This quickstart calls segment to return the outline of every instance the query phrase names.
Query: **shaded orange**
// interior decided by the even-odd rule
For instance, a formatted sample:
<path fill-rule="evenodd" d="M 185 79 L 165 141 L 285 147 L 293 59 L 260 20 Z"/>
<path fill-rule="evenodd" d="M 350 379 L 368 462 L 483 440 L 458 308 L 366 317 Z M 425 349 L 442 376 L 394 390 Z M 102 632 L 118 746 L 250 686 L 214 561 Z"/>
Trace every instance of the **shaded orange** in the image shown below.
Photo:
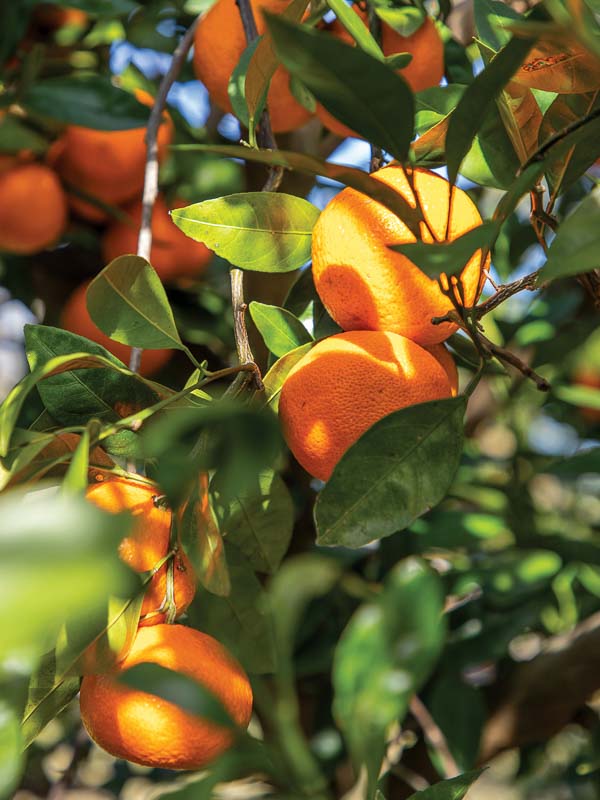
<path fill-rule="evenodd" d="M 246 47 L 246 39 L 241 21 L 238 7 L 235 0 L 217 0 L 203 16 L 195 34 L 194 51 L 194 68 L 197 78 L 206 86 L 212 101 L 224 111 L 233 112 L 227 89 L 230 77 Z M 303 124 L 313 115 L 295 99 L 289 87 L 290 74 L 279 65 L 272 78 L 267 99 L 273 132 L 284 132 L 294 130 Z M 263 34 L 267 28 L 261 12 L 280 13 L 289 5 L 283 0 L 250 0 L 259 35 Z"/>
<path fill-rule="evenodd" d="M 82 27 L 88 23 L 88 15 L 82 10 L 75 8 L 67 8 L 59 6 L 53 3 L 41 3 L 34 8 L 33 23 L 38 25 L 54 30 L 67 25 L 76 25 Z"/>
<path fill-rule="evenodd" d="M 388 245 L 415 242 L 415 237 L 396 215 L 374 200 L 352 188 L 346 188 L 333 198 L 321 214 L 313 230 L 312 243 L 313 273 L 316 289 L 329 313 L 344 330 L 384 330 L 401 334 L 423 345 L 435 344 L 448 338 L 457 328 L 453 323 L 433 325 L 431 319 L 445 314 L 453 307 L 435 279 L 430 278 L 405 256 L 389 249 Z M 415 189 L 425 218 L 437 241 L 451 241 L 483 222 L 477 208 L 465 192 L 455 187 L 453 191 L 449 231 L 446 230 L 450 192 L 449 182 L 433 172 L 418 168 L 413 171 Z M 478 299 L 482 277 L 481 257 L 479 250 L 467 264 L 460 276 L 467 307 Z M 403 167 L 390 166 L 373 173 L 373 177 L 396 189 L 413 208 L 416 202 Z M 420 223 L 423 241 L 432 241 L 425 225 Z"/>
<path fill-rule="evenodd" d="M 82 721 L 93 740 L 112 755 L 142 765 L 172 769 L 197 769 L 207 764 L 233 745 L 235 732 L 184 710 L 173 703 L 146 692 L 130 688 L 117 680 L 122 673 L 138 664 L 149 663 L 156 664 L 191 678 L 218 698 L 234 722 L 242 729 L 248 725 L 252 711 L 252 691 L 247 676 L 237 661 L 218 641 L 196 630 L 180 625 L 160 625 L 140 629 L 128 655 L 112 675 L 86 676 L 81 683 L 80 704 Z"/>
<path fill-rule="evenodd" d="M 60 321 L 63 328 L 71 332 L 87 338 L 101 345 L 127 365 L 130 357 L 131 348 L 108 337 L 96 326 L 89 314 L 86 303 L 86 293 L 88 281 L 78 286 L 67 300 L 62 312 Z M 140 369 L 140 375 L 150 375 L 156 372 L 165 365 L 172 355 L 172 351 L 168 349 L 149 349 L 143 350 Z"/>
<path fill-rule="evenodd" d="M 166 610 L 168 587 L 168 576 L 169 564 L 165 563 L 152 578 L 145 593 L 141 610 L 141 617 L 140 626 L 151 626 L 165 622 L 167 615 Z M 196 576 L 192 565 L 185 553 L 181 549 L 174 556 L 172 560 L 173 590 L 173 599 L 176 610 L 176 618 L 185 612 L 194 598 L 196 590 Z"/>
<path fill-rule="evenodd" d="M 440 343 L 424 348 L 433 355 L 440 364 L 446 373 L 451 387 L 452 396 L 458 395 L 458 371 L 453 357 L 449 351 L 443 343 Z"/>
<path fill-rule="evenodd" d="M 150 262 L 163 281 L 169 281 L 179 278 L 194 278 L 202 274 L 210 262 L 213 254 L 204 244 L 194 241 L 183 233 L 173 222 L 163 196 L 158 196 L 154 207 L 152 219 L 152 230 L 153 236 Z M 142 203 L 139 199 L 123 210 L 133 219 L 134 227 L 116 220 L 107 230 L 103 238 L 102 246 L 104 259 L 107 264 L 115 258 L 123 254 L 136 253 L 139 228 L 142 215 Z M 183 201 L 178 201 L 172 207 L 177 208 L 187 204 Z"/>
<path fill-rule="evenodd" d="M 118 205 L 131 200 L 142 192 L 146 157 L 145 127 L 123 130 L 107 131 L 69 125 L 53 148 L 52 156 L 57 169 L 64 181 L 110 205 Z M 160 127 L 157 140 L 159 161 L 163 160 L 173 136 L 173 125 L 167 113 Z M 72 194 L 69 199 L 78 214 L 95 222 L 105 218 L 104 212 L 97 208 L 80 199 L 72 200 Z M 136 98 L 146 105 L 152 105 L 153 98 L 145 92 L 135 91 Z"/>
<path fill-rule="evenodd" d="M 111 478 L 88 486 L 85 497 L 99 508 L 112 513 L 128 511 L 134 516 L 134 525 L 130 534 L 122 540 L 119 546 L 119 557 L 136 572 L 149 571 L 168 554 L 171 524 L 171 511 L 156 504 L 155 499 L 161 494 L 158 487 L 120 478 Z"/>
<path fill-rule="evenodd" d="M 407 66 L 397 71 L 406 81 L 414 93 L 438 85 L 444 74 L 444 46 L 435 24 L 429 16 L 411 36 L 404 37 L 384 22 L 381 26 L 381 49 L 386 57 L 400 53 L 409 53 L 414 57 Z M 358 136 L 351 129 L 339 121 L 319 103 L 316 109 L 316 114 L 326 128 L 343 137 Z M 345 43 L 355 45 L 355 41 L 341 23 L 336 20 L 329 27 L 330 32 Z M 367 14 L 353 5 L 353 10 L 367 26 Z"/>
<path fill-rule="evenodd" d="M 336 464 L 349 447 L 374 423 L 392 412 L 410 405 L 451 396 L 451 387 L 445 371 L 437 359 L 419 345 L 397 334 L 377 331 L 353 331 L 332 336 L 316 344 L 290 372 L 283 385 L 280 397 L 279 414 L 285 439 L 296 459 L 312 476 L 327 481 Z"/>
<path fill-rule="evenodd" d="M 58 177 L 52 169 L 38 162 L 14 166 L 0 174 L 0 250 L 26 255 L 39 251 L 55 243 L 65 229 L 67 222 L 67 207 L 66 198 Z"/>

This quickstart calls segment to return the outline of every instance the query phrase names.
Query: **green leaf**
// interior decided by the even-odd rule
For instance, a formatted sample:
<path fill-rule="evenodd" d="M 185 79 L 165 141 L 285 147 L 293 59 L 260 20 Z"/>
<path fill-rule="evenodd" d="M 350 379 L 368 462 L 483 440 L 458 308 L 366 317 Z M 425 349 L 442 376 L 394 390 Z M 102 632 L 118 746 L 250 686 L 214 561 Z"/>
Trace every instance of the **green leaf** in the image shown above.
<path fill-rule="evenodd" d="M 131 526 L 127 515 L 106 514 L 78 496 L 58 495 L 54 488 L 27 493 L 15 490 L 5 493 L 0 500 L 2 531 L 0 538 L 0 600 L 6 616 L 0 648 L 0 657 L 4 657 L 18 649 L 37 654 L 43 651 L 66 618 L 84 618 L 103 606 L 109 593 L 127 593 L 135 576 L 119 559 L 116 547 Z"/>
<path fill-rule="evenodd" d="M 78 125 L 100 130 L 121 130 L 141 128 L 147 124 L 150 111 L 131 94 L 116 87 L 109 78 L 99 75 L 88 74 L 84 76 L 56 77 L 36 81 L 28 88 L 23 99 L 23 104 L 29 112 L 67 124 Z"/>
<path fill-rule="evenodd" d="M 250 314 L 267 347 L 276 357 L 280 357 L 296 348 L 313 341 L 312 337 L 303 324 L 291 312 L 279 307 L 252 301 L 249 306 Z"/>
<path fill-rule="evenodd" d="M 509 6 L 497 0 L 479 0 L 474 7 L 477 38 L 495 52 L 499 50 L 507 44 L 511 37 L 510 31 L 505 27 L 506 23 L 521 19 L 521 15 L 516 12 Z"/>
<path fill-rule="evenodd" d="M 0 152 L 5 153 L 18 153 L 23 150 L 28 150 L 38 154 L 44 153 L 48 147 L 48 139 L 41 135 L 19 119 L 5 112 L 0 119 Z"/>
<path fill-rule="evenodd" d="M 282 386 L 287 376 L 293 367 L 306 355 L 313 345 L 312 343 L 308 343 L 290 351 L 276 361 L 266 374 L 263 380 L 267 404 L 273 411 L 277 412 L 279 404 L 279 398 Z"/>
<path fill-rule="evenodd" d="M 562 386 L 555 386 L 552 390 L 553 395 L 564 402 L 583 408 L 600 410 L 600 389 L 590 387 L 581 385 L 566 385 Z"/>
<path fill-rule="evenodd" d="M 596 187 L 561 224 L 548 252 L 548 259 L 541 271 L 538 280 L 538 285 L 555 279 L 578 274 L 597 268 L 600 239 L 600 229 L 598 223 L 600 208 L 600 187 Z"/>
<path fill-rule="evenodd" d="M 8 700 L 0 697 L 0 798 L 9 798 L 18 784 L 24 766 L 23 745 L 20 729 L 20 721 L 17 711 Z"/>
<path fill-rule="evenodd" d="M 469 150 L 476 135 L 480 129 L 486 114 L 500 92 L 523 61 L 531 48 L 532 40 L 513 38 L 482 71 L 466 89 L 450 119 L 446 139 L 446 151 L 449 179 L 454 184 L 463 160 Z"/>
<path fill-rule="evenodd" d="M 102 357 L 119 369 L 101 369 L 70 370 L 46 379 L 37 386 L 45 407 L 59 424 L 66 425 L 85 424 L 90 417 L 108 422 L 115 421 L 157 401 L 158 397 L 153 384 L 139 376 L 131 374 L 125 366 L 102 346 L 85 338 L 60 329 L 41 325 L 26 325 L 24 330 L 27 356 L 30 368 L 33 372 L 53 358 L 79 352 L 88 352 Z"/>
<path fill-rule="evenodd" d="M 393 245 L 389 248 L 405 255 L 424 272 L 431 277 L 436 278 L 443 272 L 449 275 L 456 274 L 462 270 L 477 250 L 483 248 L 490 249 L 499 231 L 499 225 L 492 222 L 487 222 L 471 230 L 449 243 L 431 243 L 419 242 L 403 245 Z"/>
<path fill-rule="evenodd" d="M 359 191 L 379 202 L 402 219 L 407 226 L 414 234 L 416 239 L 420 237 L 419 226 L 420 216 L 397 191 L 362 170 L 345 165 L 338 165 L 310 155 L 281 150 L 257 150 L 242 146 L 214 144 L 175 145 L 172 149 L 187 152 L 208 152 L 217 153 L 230 158 L 238 158 L 271 166 L 281 166 L 287 169 L 295 170 L 311 175 L 320 175 L 338 181 Z"/>
<path fill-rule="evenodd" d="M 223 507 L 217 507 L 220 525 L 228 543 L 234 544 L 247 558 L 252 568 L 259 572 L 274 573 L 279 566 L 287 550 L 291 539 L 294 519 L 293 503 L 285 484 L 277 474 L 271 470 L 260 472 L 255 481 Z"/>
<path fill-rule="evenodd" d="M 406 528 L 419 516 L 442 500 L 452 481 L 459 464 L 463 443 L 463 417 L 467 401 L 462 397 L 414 405 L 394 412 L 373 425 L 343 456 L 325 487 L 319 495 L 315 507 L 318 545 L 358 547 Z"/>
<path fill-rule="evenodd" d="M 197 681 L 181 672 L 168 669 L 156 663 L 140 663 L 121 673 L 119 677 L 119 682 L 129 687 L 161 698 L 176 705 L 185 711 L 207 720 L 223 728 L 234 728 L 235 724 L 218 698 L 209 690 Z"/>
<path fill-rule="evenodd" d="M 459 672 L 447 668 L 442 674 L 436 677 L 427 698 L 430 712 L 443 733 L 449 748 L 460 770 L 471 769 L 475 764 L 479 753 L 481 732 L 487 716 L 486 704 L 481 689 L 466 683 Z M 468 714 L 463 713 L 468 709 Z"/>
<path fill-rule="evenodd" d="M 378 776 L 384 750 L 387 730 L 392 723 L 401 722 L 407 711 L 410 698 L 426 680 L 438 657 L 444 641 L 443 592 L 439 578 L 422 560 L 411 558 L 398 563 L 387 576 L 382 594 L 377 601 L 360 606 L 350 620 L 336 647 L 333 668 L 334 702 L 333 711 L 347 741 L 356 765 L 366 765 L 372 790 L 366 796 L 372 796 Z"/>
<path fill-rule="evenodd" d="M 567 458 L 558 460 L 544 467 L 539 469 L 540 472 L 553 474 L 563 478 L 576 478 L 585 473 L 600 473 L 600 447 L 592 447 Z"/>
<path fill-rule="evenodd" d="M 245 127 L 249 127 L 249 121 L 248 108 L 245 96 L 245 89 L 246 77 L 250 61 L 262 39 L 263 38 L 259 36 L 252 42 L 245 49 L 229 79 L 228 88 L 228 95 L 235 115 Z M 267 87 L 266 85 L 262 96 L 258 101 L 255 113 L 255 118 L 259 118 L 265 106 L 267 94 Z"/>
<path fill-rule="evenodd" d="M 92 16 L 110 16 L 108 17 L 122 16 L 140 8 L 140 4 L 134 0 L 64 0 L 57 5 L 81 9 Z"/>
<path fill-rule="evenodd" d="M 265 609 L 265 596 L 261 585 L 245 557 L 233 545 L 225 547 L 231 583 L 231 593 L 225 597 L 219 597 L 214 594 L 202 591 L 198 593 L 194 602 L 188 612 L 193 626 L 215 637 L 231 650 L 249 672 L 260 673 L 268 673 L 273 671 L 275 666 L 275 658 L 272 632 Z"/>
<path fill-rule="evenodd" d="M 364 51 L 380 61 L 384 61 L 384 55 L 380 47 L 359 15 L 354 12 L 353 8 L 343 0 L 327 0 L 327 4 L 334 13 L 339 21 L 351 35 L 359 47 Z"/>
<path fill-rule="evenodd" d="M 290 23 L 277 16 L 266 14 L 267 23 L 273 36 L 276 52 L 284 66 L 301 80 L 330 113 L 371 142 L 381 147 L 403 163 L 407 160 L 410 143 L 413 135 L 414 101 L 412 93 L 405 81 L 388 66 L 359 48 L 351 46 L 326 33 Z"/>
<path fill-rule="evenodd" d="M 175 348 L 188 352 L 179 336 L 165 290 L 155 271 L 145 259 L 134 255 L 124 255 L 115 259 L 92 280 L 87 290 L 87 307 L 93 321 L 106 335 L 123 344 L 146 349 Z"/>
<path fill-rule="evenodd" d="M 316 207 L 304 199 L 292 195 L 270 192 L 250 192 L 229 195 L 171 211 L 172 219 L 183 232 L 195 240 L 201 242 L 237 267 L 264 272 L 287 272 L 297 269 L 310 260 L 312 230 L 320 213 Z"/>
<path fill-rule="evenodd" d="M 468 772 L 453 778 L 441 781 L 421 791 L 419 791 L 410 796 L 409 800 L 463 800 L 473 783 L 479 778 L 483 771 L 480 769 Z"/>

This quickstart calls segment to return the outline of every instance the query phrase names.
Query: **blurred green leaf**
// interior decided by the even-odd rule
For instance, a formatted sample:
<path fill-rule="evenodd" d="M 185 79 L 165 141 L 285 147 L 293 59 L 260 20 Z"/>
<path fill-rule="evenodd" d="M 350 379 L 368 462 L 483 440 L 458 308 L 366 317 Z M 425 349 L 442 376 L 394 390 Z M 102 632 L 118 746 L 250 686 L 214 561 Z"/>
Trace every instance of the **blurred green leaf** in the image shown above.
<path fill-rule="evenodd" d="M 413 405 L 390 414 L 371 427 L 343 456 L 316 502 L 315 515 L 319 545 L 358 547 L 406 528 L 420 515 L 443 499 L 458 467 L 463 447 L 463 419 L 466 402 L 464 397 Z"/>
<path fill-rule="evenodd" d="M 48 139 L 37 132 L 15 116 L 5 113 L 0 119 L 0 152 L 5 153 L 18 153 L 25 150 L 38 154 L 44 153 L 48 147 Z"/>
<path fill-rule="evenodd" d="M 83 76 L 55 77 L 37 81 L 28 88 L 23 98 L 23 104 L 30 113 L 68 124 L 78 125 L 100 130 L 121 130 L 143 128 L 147 123 L 150 111 L 131 94 L 116 87 L 109 78 L 101 75 L 88 74 Z"/>
<path fill-rule="evenodd" d="M 259 572 L 274 573 L 279 566 L 287 550 L 291 539 L 294 519 L 294 510 L 291 497 L 282 479 L 272 469 L 260 473 L 253 482 L 246 487 L 244 492 L 237 495 L 223 507 L 217 507 L 220 523 L 220 527 L 229 543 L 234 544 L 247 558 L 252 568 Z"/>
<path fill-rule="evenodd" d="M 23 745 L 20 728 L 20 722 L 17 710 L 4 698 L 0 697 L 0 798 L 9 798 L 18 784 L 24 764 Z"/>
<path fill-rule="evenodd" d="M 249 305 L 250 314 L 267 347 L 276 357 L 280 357 L 293 350 L 313 340 L 310 334 L 303 324 L 290 312 L 285 309 L 253 301 Z"/>
<path fill-rule="evenodd" d="M 140 8 L 140 4 L 134 0 L 63 0 L 56 4 L 68 8 L 77 8 L 95 16 L 122 16 Z"/>
<path fill-rule="evenodd" d="M 286 68 L 300 79 L 330 113 L 343 123 L 386 151 L 402 162 L 406 161 L 413 133 L 414 107 L 413 95 L 405 81 L 389 67 L 360 48 L 348 45 L 334 37 L 316 30 L 292 24 L 275 15 L 265 15 L 274 40 L 277 55 Z"/>
<path fill-rule="evenodd" d="M 521 19 L 520 15 L 509 6 L 497 0 L 479 0 L 474 9 L 476 32 L 477 39 L 494 51 L 497 52 L 509 42 L 512 34 L 505 27 L 506 23 Z"/>
<path fill-rule="evenodd" d="M 227 596 L 231 589 L 230 579 L 225 556 L 223 538 L 219 529 L 208 493 L 208 486 L 200 488 L 196 486 L 187 501 L 181 517 L 179 532 L 180 538 L 193 565 L 195 572 L 205 589 L 219 596 Z"/>
<path fill-rule="evenodd" d="M 473 783 L 479 778 L 483 771 L 481 769 L 471 771 L 459 776 L 439 782 L 421 791 L 417 792 L 410 796 L 409 800 L 462 800 L 466 795 Z"/>
<path fill-rule="evenodd" d="M 387 730 L 393 722 L 401 723 L 412 696 L 426 680 L 438 657 L 444 641 L 443 592 L 438 576 L 419 559 L 411 558 L 398 563 L 387 576 L 382 594 L 376 602 L 364 604 L 353 615 L 337 645 L 333 666 L 334 714 L 344 734 L 356 765 L 366 765 L 371 787 L 376 783 L 384 750 Z"/>
<path fill-rule="evenodd" d="M 597 268 L 598 264 L 598 249 L 600 242 L 600 231 L 597 224 L 600 208 L 600 187 L 596 187 L 590 194 L 586 196 L 576 208 L 561 224 L 548 250 L 548 259 L 541 271 L 538 280 L 538 285 L 550 280 L 578 274 Z"/>
<path fill-rule="evenodd" d="M 146 349 L 175 348 L 188 352 L 179 336 L 165 290 L 155 271 L 145 259 L 134 255 L 124 255 L 115 259 L 92 280 L 87 290 L 87 307 L 93 321 L 106 335 L 123 344 Z"/>
<path fill-rule="evenodd" d="M 100 608 L 111 593 L 127 594 L 135 576 L 118 558 L 117 545 L 130 528 L 130 518 L 126 515 L 106 514 L 77 496 L 58 495 L 54 487 L 33 492 L 9 491 L 0 498 L 0 514 L 2 518 L 2 532 L 0 536 L 0 600 L 6 612 L 6 621 L 0 646 L 0 657 L 20 649 L 38 654 L 43 650 L 66 618 L 84 618 Z"/>
<path fill-rule="evenodd" d="M 171 216 L 176 225 L 188 236 L 203 243 L 235 266 L 245 269 L 268 272 L 285 272 L 297 269 L 310 260 L 311 234 L 320 212 L 315 206 L 303 199 L 289 194 L 269 192 L 246 192 L 209 200 L 172 211 Z"/>
<path fill-rule="evenodd" d="M 61 485 L 63 491 L 68 494 L 83 494 L 88 484 L 90 436 L 89 429 L 86 428 L 81 435 L 79 442 L 74 452 Z"/>
<path fill-rule="evenodd" d="M 553 462 L 540 469 L 541 472 L 557 475 L 562 478 L 575 478 L 587 473 L 600 473 L 600 447 L 592 447 L 569 457 Z"/>
<path fill-rule="evenodd" d="M 451 753 L 461 770 L 471 769 L 475 764 L 480 750 L 480 737 L 487 715 L 486 705 L 481 689 L 465 683 L 460 673 L 452 671 L 451 666 L 447 664 L 445 671 L 435 678 L 428 696 L 428 707 L 435 721 L 441 729 Z"/>

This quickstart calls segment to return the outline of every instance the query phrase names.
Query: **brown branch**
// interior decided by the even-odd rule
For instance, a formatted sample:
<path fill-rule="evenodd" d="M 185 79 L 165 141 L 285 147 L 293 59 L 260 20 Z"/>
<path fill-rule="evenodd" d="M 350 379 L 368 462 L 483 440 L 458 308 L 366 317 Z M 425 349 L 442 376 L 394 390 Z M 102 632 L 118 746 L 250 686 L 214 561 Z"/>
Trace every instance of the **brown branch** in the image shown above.
<path fill-rule="evenodd" d="M 418 697 L 414 695 L 410 703 L 410 711 L 418 723 L 425 737 L 429 743 L 437 752 L 442 763 L 445 774 L 447 778 L 454 777 L 461 772 L 448 746 L 445 736 L 431 715 L 426 707 Z"/>
<path fill-rule="evenodd" d="M 482 764 L 505 750 L 546 741 L 571 722 L 585 709 L 587 700 L 600 688 L 600 613 L 595 613 L 568 634 L 554 637 L 547 642 L 543 652 L 531 661 L 517 666 L 499 688 L 498 699 L 484 727 L 478 762 Z"/>
<path fill-rule="evenodd" d="M 157 137 L 169 91 L 180 72 L 193 42 L 195 31 L 199 20 L 198 16 L 182 38 L 174 52 L 169 69 L 162 78 L 149 118 L 145 136 L 146 148 L 146 156 L 142 202 L 142 215 L 138 240 L 137 254 L 149 261 L 152 247 L 152 232 L 151 225 L 153 209 L 158 193 L 158 184 L 159 170 Z M 129 367 L 132 371 L 138 372 L 141 361 L 142 349 L 133 347 L 131 352 Z"/>
<path fill-rule="evenodd" d="M 507 349 L 494 344 L 494 343 L 478 331 L 478 336 L 479 340 L 488 351 L 489 353 L 505 363 L 510 365 L 534 382 L 539 390 L 545 392 L 549 391 L 552 388 L 548 381 L 538 374 L 515 354 Z"/>
<path fill-rule="evenodd" d="M 525 290 L 534 291 L 537 287 L 537 279 L 539 275 L 539 270 L 530 274 L 508 284 L 498 286 L 496 293 L 487 300 L 473 308 L 473 315 L 478 319 L 491 311 L 506 300 L 521 291 Z"/>

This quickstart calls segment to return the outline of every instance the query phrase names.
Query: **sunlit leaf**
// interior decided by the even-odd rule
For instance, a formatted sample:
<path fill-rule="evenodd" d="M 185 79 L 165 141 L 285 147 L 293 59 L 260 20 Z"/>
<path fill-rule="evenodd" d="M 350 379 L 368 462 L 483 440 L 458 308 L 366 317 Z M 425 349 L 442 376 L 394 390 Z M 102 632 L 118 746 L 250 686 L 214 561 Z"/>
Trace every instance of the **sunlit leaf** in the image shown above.
<path fill-rule="evenodd" d="M 303 324 L 290 312 L 282 308 L 253 301 L 248 307 L 252 318 L 267 347 L 275 356 L 280 357 L 300 346 L 312 341 L 312 337 Z"/>

